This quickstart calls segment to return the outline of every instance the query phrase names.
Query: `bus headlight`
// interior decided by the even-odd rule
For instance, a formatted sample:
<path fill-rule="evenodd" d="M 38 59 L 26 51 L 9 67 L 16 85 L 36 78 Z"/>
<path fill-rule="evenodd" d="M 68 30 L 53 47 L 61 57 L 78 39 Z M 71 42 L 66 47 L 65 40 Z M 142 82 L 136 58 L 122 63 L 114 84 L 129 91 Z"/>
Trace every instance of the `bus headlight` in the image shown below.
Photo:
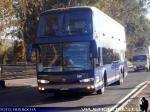
<path fill-rule="evenodd" d="M 79 81 L 81 82 L 89 82 L 94 81 L 94 78 L 86 78 L 88 79 L 83 79 Z"/>
<path fill-rule="evenodd" d="M 38 82 L 43 84 L 47 84 L 51 81 L 45 80 L 41 79 L 43 80 L 38 80 Z"/>

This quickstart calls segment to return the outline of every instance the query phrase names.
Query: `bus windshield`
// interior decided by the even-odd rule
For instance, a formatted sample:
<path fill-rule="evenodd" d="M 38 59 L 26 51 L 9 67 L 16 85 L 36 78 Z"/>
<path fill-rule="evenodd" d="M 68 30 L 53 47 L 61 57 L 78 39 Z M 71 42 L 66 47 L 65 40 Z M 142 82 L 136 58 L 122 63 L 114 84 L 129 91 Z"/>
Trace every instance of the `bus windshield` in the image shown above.
<path fill-rule="evenodd" d="M 138 56 L 133 56 L 133 61 L 146 61 L 147 60 L 147 56 L 145 55 L 136 55 Z"/>
<path fill-rule="evenodd" d="M 56 36 L 60 35 L 58 36 L 65 35 L 73 35 L 88 34 L 92 32 L 92 25 L 90 21 L 90 13 L 85 11 L 81 11 L 79 12 L 66 12 L 58 14 L 48 14 L 41 16 L 40 20 L 39 29 L 39 36 Z"/>
<path fill-rule="evenodd" d="M 40 45 L 39 57 L 38 62 L 39 60 L 38 67 L 38 71 L 41 72 L 55 72 L 70 71 L 74 71 L 87 70 L 92 69 L 92 63 L 90 59 L 90 43 L 88 42 L 71 42 L 73 43 L 68 43 L 54 44 L 50 44 Z"/>

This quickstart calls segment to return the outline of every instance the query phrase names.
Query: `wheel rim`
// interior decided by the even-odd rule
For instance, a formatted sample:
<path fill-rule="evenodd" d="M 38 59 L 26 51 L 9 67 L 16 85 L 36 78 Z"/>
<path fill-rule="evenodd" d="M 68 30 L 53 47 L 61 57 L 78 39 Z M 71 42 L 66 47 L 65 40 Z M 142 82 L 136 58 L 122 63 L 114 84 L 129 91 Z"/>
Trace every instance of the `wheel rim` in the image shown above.
<path fill-rule="evenodd" d="M 124 83 L 123 82 L 123 77 L 121 73 L 120 78 L 120 84 Z"/>
<path fill-rule="evenodd" d="M 103 85 L 101 86 L 103 86 L 101 90 L 101 93 L 104 93 L 105 89 L 105 83 L 104 85 L 105 82 L 103 77 Z"/>

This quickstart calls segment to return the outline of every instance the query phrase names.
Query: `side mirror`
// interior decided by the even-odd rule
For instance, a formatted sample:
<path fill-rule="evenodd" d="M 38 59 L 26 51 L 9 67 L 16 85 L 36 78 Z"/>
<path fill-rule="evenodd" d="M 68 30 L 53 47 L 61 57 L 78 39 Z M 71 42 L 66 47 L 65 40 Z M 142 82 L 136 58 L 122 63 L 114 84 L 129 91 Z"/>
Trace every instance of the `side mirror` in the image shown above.
<path fill-rule="evenodd" d="M 27 62 L 31 62 L 32 58 L 33 49 L 38 48 L 38 45 L 36 44 L 29 44 L 28 49 L 27 47 L 27 52 L 26 56 Z"/>
<path fill-rule="evenodd" d="M 92 47 L 93 57 L 96 58 L 97 58 L 97 46 L 95 41 L 92 41 Z"/>
<path fill-rule="evenodd" d="M 95 67 L 99 67 L 100 65 L 97 58 L 94 58 L 94 65 Z"/>
<path fill-rule="evenodd" d="M 30 62 L 31 61 L 32 53 L 33 46 L 34 45 L 30 44 L 27 49 L 27 53 L 26 56 L 27 62 Z"/>

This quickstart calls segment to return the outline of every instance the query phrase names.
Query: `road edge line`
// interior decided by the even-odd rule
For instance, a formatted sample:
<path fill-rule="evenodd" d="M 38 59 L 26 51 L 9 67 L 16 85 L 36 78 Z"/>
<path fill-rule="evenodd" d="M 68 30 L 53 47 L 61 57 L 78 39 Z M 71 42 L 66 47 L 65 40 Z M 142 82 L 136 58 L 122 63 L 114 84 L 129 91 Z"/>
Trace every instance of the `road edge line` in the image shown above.
<path fill-rule="evenodd" d="M 123 106 L 126 106 L 124 104 L 127 104 L 130 98 L 131 98 L 139 93 L 150 83 L 149 81 L 146 81 L 139 84 L 139 85 L 138 85 L 128 94 L 114 106 L 112 108 L 110 108 L 108 112 L 113 112 L 114 110 L 115 112 L 119 111 L 119 109 L 121 110 L 121 109 Z M 115 109 L 117 109 L 117 111 L 115 111 Z M 120 107 L 119 105 L 121 105 Z M 122 102 L 125 102 L 125 103 Z M 143 86 L 143 87 L 142 86 Z M 142 88 L 141 88 L 142 87 Z"/>

